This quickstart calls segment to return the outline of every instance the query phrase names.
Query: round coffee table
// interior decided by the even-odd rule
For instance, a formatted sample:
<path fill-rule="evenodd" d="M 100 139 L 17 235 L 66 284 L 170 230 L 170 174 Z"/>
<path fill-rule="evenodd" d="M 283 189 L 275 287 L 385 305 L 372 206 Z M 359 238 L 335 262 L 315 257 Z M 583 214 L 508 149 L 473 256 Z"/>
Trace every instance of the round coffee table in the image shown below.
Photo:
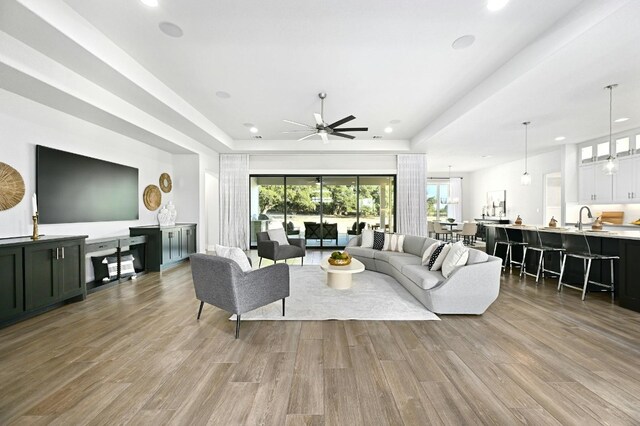
<path fill-rule="evenodd" d="M 356 259 L 352 258 L 351 263 L 345 266 L 335 266 L 328 263 L 328 258 L 324 258 L 320 264 L 321 268 L 327 272 L 327 285 L 332 288 L 337 289 L 347 289 L 351 288 L 352 282 L 352 274 L 363 272 L 365 269 L 364 265 Z"/>

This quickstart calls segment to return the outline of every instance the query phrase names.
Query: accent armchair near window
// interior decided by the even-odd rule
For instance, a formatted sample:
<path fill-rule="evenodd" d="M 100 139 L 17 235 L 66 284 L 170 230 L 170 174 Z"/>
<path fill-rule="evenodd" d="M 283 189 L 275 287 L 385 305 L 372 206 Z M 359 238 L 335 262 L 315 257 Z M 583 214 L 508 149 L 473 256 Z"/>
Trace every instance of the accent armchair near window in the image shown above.
<path fill-rule="evenodd" d="M 274 261 L 274 263 L 280 260 L 284 260 L 292 258 L 300 257 L 303 265 L 304 257 L 306 254 L 306 244 L 305 239 L 297 238 L 286 238 L 290 245 L 281 245 L 276 241 L 270 240 L 268 232 L 260 232 L 256 234 L 257 236 L 258 255 L 260 258 L 259 267 L 261 266 L 262 258 L 266 258 Z"/>
<path fill-rule="evenodd" d="M 283 317 L 285 313 L 285 298 L 289 296 L 289 266 L 285 264 L 272 265 L 261 269 L 243 272 L 235 261 L 218 256 L 199 254 L 194 254 L 190 256 L 193 281 L 196 295 L 200 303 L 197 319 L 199 319 L 205 302 L 236 315 L 236 340 L 239 336 L 241 314 L 282 299 Z"/>

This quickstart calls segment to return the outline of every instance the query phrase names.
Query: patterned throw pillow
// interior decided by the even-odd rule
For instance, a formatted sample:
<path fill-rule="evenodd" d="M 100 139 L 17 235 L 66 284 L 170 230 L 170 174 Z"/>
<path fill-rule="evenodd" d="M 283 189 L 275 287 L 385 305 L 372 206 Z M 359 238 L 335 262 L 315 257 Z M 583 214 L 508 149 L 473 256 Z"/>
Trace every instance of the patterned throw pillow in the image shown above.
<path fill-rule="evenodd" d="M 382 250 L 384 246 L 385 240 L 385 234 L 382 232 L 376 232 L 378 231 L 374 232 L 373 243 L 373 249 L 376 250 Z"/>
<path fill-rule="evenodd" d="M 398 234 L 385 234 L 385 239 L 384 244 L 383 251 L 403 252 L 403 248 L 404 240 L 405 236 Z"/>
<path fill-rule="evenodd" d="M 422 259 L 421 265 L 424 266 L 428 266 L 431 256 L 436 248 L 441 244 L 437 242 L 435 242 L 428 247 L 427 248 L 423 254 Z"/>
<path fill-rule="evenodd" d="M 363 230 L 361 234 L 361 247 L 364 248 L 371 248 L 373 247 L 374 237 L 374 231 L 372 230 Z"/>
<path fill-rule="evenodd" d="M 452 245 L 443 243 L 438 246 L 434 251 L 429 261 L 428 265 L 428 269 L 432 271 L 436 271 L 440 270 L 443 263 Z"/>

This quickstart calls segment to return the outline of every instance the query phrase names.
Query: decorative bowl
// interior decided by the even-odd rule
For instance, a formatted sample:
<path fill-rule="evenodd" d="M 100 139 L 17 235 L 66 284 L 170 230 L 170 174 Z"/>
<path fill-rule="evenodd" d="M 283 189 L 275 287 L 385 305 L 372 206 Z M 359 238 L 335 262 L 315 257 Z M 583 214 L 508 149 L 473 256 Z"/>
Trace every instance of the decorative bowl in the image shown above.
<path fill-rule="evenodd" d="M 449 218 L 446 220 L 450 223 L 454 223 L 455 221 L 455 219 L 453 218 Z"/>
<path fill-rule="evenodd" d="M 329 264 L 333 265 L 334 266 L 346 266 L 350 264 L 351 262 L 351 258 L 350 256 L 346 259 L 334 259 L 330 257 L 328 260 Z"/>

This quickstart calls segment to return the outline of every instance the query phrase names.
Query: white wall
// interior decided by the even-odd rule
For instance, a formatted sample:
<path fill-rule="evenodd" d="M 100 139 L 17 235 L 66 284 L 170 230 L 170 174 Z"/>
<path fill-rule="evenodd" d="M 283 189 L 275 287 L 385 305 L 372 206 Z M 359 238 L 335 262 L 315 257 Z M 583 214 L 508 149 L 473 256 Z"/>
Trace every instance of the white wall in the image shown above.
<path fill-rule="evenodd" d="M 250 155 L 249 166 L 251 174 L 321 174 L 325 175 L 334 174 L 396 174 L 397 168 L 397 155 L 357 154 L 310 154 L 278 155 Z"/>
<path fill-rule="evenodd" d="M 21 235 L 31 235 L 31 206 L 30 199 L 35 190 L 35 148 L 37 144 L 138 168 L 139 172 L 139 220 L 127 221 L 40 225 L 40 233 L 64 235 L 87 235 L 91 238 L 129 234 L 129 226 L 155 224 L 157 212 L 151 212 L 146 209 L 142 201 L 142 192 L 147 184 L 158 184 L 160 173 L 167 172 L 174 178 L 173 161 L 172 156 L 168 153 L 21 97 L 0 89 L 0 161 L 7 163 L 19 171 L 24 178 L 26 189 L 25 198 L 14 208 L 0 212 L 0 237 L 8 237 Z M 175 188 L 171 194 L 163 194 L 163 204 L 175 197 L 177 191 Z"/>
<path fill-rule="evenodd" d="M 554 151 L 528 157 L 528 170 L 532 177 L 532 183 L 528 186 L 521 186 L 520 177 L 524 171 L 524 160 L 511 162 L 473 172 L 469 175 L 469 196 L 464 198 L 465 202 L 463 214 L 464 218 L 480 216 L 482 212 L 482 206 L 486 205 L 487 192 L 506 189 L 507 218 L 514 221 L 517 215 L 521 216 L 525 224 L 543 224 L 544 218 L 544 174 L 561 171 L 561 153 L 559 149 Z"/>

